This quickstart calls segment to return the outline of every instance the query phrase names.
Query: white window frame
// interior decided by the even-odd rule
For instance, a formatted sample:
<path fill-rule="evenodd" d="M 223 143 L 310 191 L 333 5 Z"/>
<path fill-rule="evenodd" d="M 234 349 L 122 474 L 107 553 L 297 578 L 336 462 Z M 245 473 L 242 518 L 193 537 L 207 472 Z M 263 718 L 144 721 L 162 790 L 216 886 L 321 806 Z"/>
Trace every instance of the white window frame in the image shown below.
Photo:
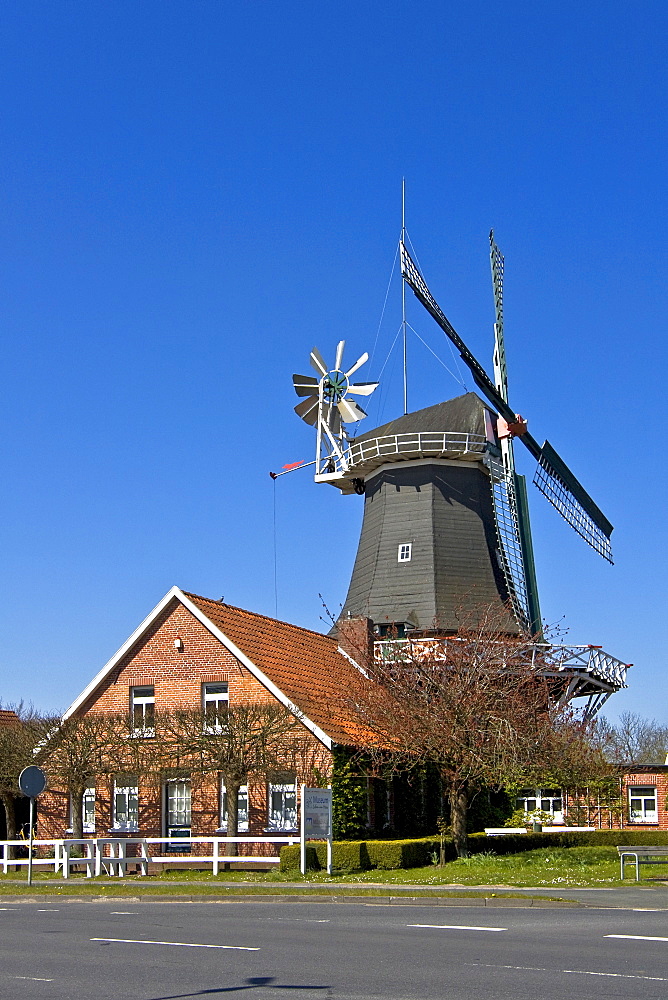
<path fill-rule="evenodd" d="M 238 818 L 238 826 L 237 831 L 239 834 L 248 832 L 249 828 L 249 810 L 248 789 L 248 785 L 242 785 L 239 789 L 237 800 Z M 227 818 L 227 791 L 223 780 L 221 782 L 220 807 L 220 831 L 227 832 L 228 827 Z"/>
<path fill-rule="evenodd" d="M 91 780 L 85 787 L 82 797 L 82 829 L 84 834 L 95 832 L 95 812 L 96 790 L 95 780 Z M 69 831 L 73 831 L 73 820 L 72 797 L 70 794 L 70 812 Z M 92 820 L 86 818 L 87 814 L 90 818 L 92 812 Z"/>
<path fill-rule="evenodd" d="M 398 549 L 397 561 L 400 563 L 410 562 L 412 558 L 412 543 L 409 542 L 399 544 Z"/>
<path fill-rule="evenodd" d="M 658 824 L 658 801 L 657 790 L 656 786 L 635 785 L 628 787 L 629 817 L 629 822 L 635 824 Z M 633 802 L 637 803 L 634 809 Z"/>
<path fill-rule="evenodd" d="M 181 778 L 168 780 L 165 784 L 165 825 L 167 830 L 180 827 L 191 827 L 192 818 L 191 785 L 190 779 Z"/>
<path fill-rule="evenodd" d="M 564 822 L 564 794 L 558 789 L 537 789 L 525 789 L 516 796 L 516 808 L 522 808 L 527 816 L 539 812 L 547 812 L 552 816 L 553 822 L 559 824 Z M 529 807 L 529 802 L 535 802 L 535 806 Z"/>
<path fill-rule="evenodd" d="M 217 733 L 222 733 L 226 725 L 221 720 L 225 717 L 229 703 L 229 687 L 228 682 L 207 682 L 202 684 L 202 706 L 204 714 L 213 717 L 216 721 L 205 726 L 206 732 Z"/>
<path fill-rule="evenodd" d="M 154 722 L 155 704 L 155 689 L 153 685 L 138 685 L 130 687 L 130 708 L 133 734 L 152 738 L 155 734 Z M 137 716 L 142 717 L 139 725 Z M 150 724 L 145 723 L 148 717 Z"/>
<path fill-rule="evenodd" d="M 278 779 L 268 785 L 267 811 L 268 815 L 267 829 L 271 831 L 289 831 L 297 829 L 297 794 L 296 777 L 286 777 L 282 780 Z M 280 810 L 273 809 L 274 795 L 280 796 L 281 804 Z M 294 805 L 290 807 L 286 804 L 292 797 Z"/>
<path fill-rule="evenodd" d="M 114 782 L 113 805 L 113 821 L 112 830 L 136 833 L 139 829 L 139 801 L 137 777 L 133 775 L 116 775 Z M 119 810 L 119 801 L 124 803 Z M 119 815 L 125 818 L 119 819 Z"/>

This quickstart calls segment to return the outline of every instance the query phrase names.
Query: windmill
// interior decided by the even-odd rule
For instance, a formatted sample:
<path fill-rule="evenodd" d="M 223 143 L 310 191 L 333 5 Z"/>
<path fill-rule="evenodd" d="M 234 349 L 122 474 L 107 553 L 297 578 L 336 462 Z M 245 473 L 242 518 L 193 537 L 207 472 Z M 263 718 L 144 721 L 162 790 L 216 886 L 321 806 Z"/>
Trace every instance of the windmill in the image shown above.
<path fill-rule="evenodd" d="M 367 360 L 366 353 L 346 372 L 343 366 L 343 341 L 338 345 L 334 367 L 330 371 L 316 349 L 309 359 L 318 376 L 293 376 L 295 392 L 305 398 L 294 410 L 317 431 L 315 480 L 337 486 L 343 493 L 364 495 L 364 515 L 357 555 L 341 617 L 364 617 L 371 620 L 378 642 L 410 636 L 412 641 L 456 634 L 463 613 L 496 606 L 509 631 L 530 630 L 545 657 L 532 548 L 525 479 L 516 473 L 513 448 L 517 438 L 539 462 L 533 482 L 575 531 L 604 558 L 612 562 L 610 538 L 613 527 L 548 441 L 541 446 L 527 429 L 527 423 L 509 404 L 503 332 L 503 259 L 491 233 L 490 252 L 495 305 L 494 382 L 456 332 L 431 293 L 402 238 L 400 245 L 402 278 L 458 350 L 484 399 L 472 392 L 399 417 L 362 434 L 351 435 L 344 427 L 367 416 L 350 395 L 371 395 L 378 383 L 351 384 L 350 378 Z M 588 697 L 587 713 L 593 714 L 613 691 L 625 686 L 626 665 L 595 646 L 549 646 L 550 671 L 560 698 Z"/>

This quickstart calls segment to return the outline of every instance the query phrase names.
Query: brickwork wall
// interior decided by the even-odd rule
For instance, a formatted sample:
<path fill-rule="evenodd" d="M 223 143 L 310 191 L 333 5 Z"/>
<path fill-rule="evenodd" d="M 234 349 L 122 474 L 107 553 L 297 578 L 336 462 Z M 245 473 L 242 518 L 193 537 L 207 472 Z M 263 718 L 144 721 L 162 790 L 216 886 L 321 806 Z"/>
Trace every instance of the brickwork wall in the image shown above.
<path fill-rule="evenodd" d="M 623 782 L 624 786 L 624 795 L 625 811 L 624 826 L 630 829 L 641 829 L 668 830 L 668 775 L 664 772 L 658 773 L 649 769 L 647 771 L 626 775 Z M 648 787 L 656 787 L 657 793 L 658 823 L 637 822 L 631 823 L 628 818 L 628 810 L 629 796 L 628 789 L 633 786 Z"/>
<path fill-rule="evenodd" d="M 124 657 L 77 714 L 130 712 L 130 688 L 150 685 L 154 686 L 156 714 L 178 708 L 202 709 L 202 684 L 212 682 L 227 682 L 230 705 L 248 702 L 276 703 L 276 698 L 179 602 L 174 599 L 140 640 Z M 194 777 L 191 784 L 192 836 L 213 836 L 220 831 L 220 779 Z M 39 799 L 38 836 L 45 838 L 64 837 L 70 824 L 69 795 L 57 788 L 49 788 Z M 139 833 L 144 836 L 163 836 L 163 790 L 155 780 L 139 778 Z M 331 773 L 331 753 L 304 727 L 300 735 L 306 735 L 306 747 L 297 766 L 297 782 L 310 780 L 314 767 L 325 777 Z M 96 781 L 96 835 L 105 837 L 112 833 L 113 776 L 97 776 Z M 249 788 L 249 835 L 263 835 L 267 824 L 267 783 L 263 780 Z M 181 639 L 182 651 L 174 646 L 175 639 Z"/>
<path fill-rule="evenodd" d="M 567 795 L 567 821 L 581 825 L 588 825 L 603 829 L 658 830 L 668 830 L 668 771 L 663 767 L 649 767 L 645 770 L 624 775 L 619 786 L 612 795 L 608 796 L 584 789 L 570 790 Z M 629 788 L 656 788 L 657 821 L 632 821 L 630 817 L 630 801 Z"/>

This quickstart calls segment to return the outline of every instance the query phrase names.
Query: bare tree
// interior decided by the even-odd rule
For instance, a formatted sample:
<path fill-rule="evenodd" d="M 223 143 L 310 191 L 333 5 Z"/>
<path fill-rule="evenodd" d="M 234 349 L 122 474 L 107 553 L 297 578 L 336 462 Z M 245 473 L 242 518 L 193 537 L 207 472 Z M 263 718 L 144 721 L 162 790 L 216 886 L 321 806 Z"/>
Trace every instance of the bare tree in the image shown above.
<path fill-rule="evenodd" d="M 618 723 L 612 723 L 602 716 L 598 721 L 596 731 L 597 742 L 609 760 L 621 764 L 664 764 L 668 751 L 668 726 L 663 725 L 652 719 L 648 719 L 632 712 L 625 712 L 620 715 Z"/>
<path fill-rule="evenodd" d="M 70 794 L 72 829 L 75 839 L 83 839 L 83 796 L 88 783 L 94 777 L 121 771 L 129 773 L 144 774 L 150 773 L 155 769 L 157 757 L 153 741 L 139 736 L 127 714 L 91 713 L 81 716 L 71 716 L 64 720 L 57 719 L 43 720 L 44 734 L 37 752 L 37 759 L 44 767 L 52 783 L 65 789 Z"/>
<path fill-rule="evenodd" d="M 0 797 L 4 809 L 7 839 L 13 840 L 17 838 L 16 803 L 19 798 L 18 779 L 23 768 L 35 762 L 33 753 L 40 736 L 41 728 L 39 717 L 32 707 L 26 707 L 23 703 L 14 706 L 8 705 L 2 706 L 15 715 L 0 726 Z M 13 850 L 10 849 L 9 857 L 13 856 Z"/>
<path fill-rule="evenodd" d="M 384 761 L 397 770 L 430 760 L 438 767 L 449 802 L 453 838 L 459 857 L 467 854 L 466 820 L 469 800 L 478 788 L 519 785 L 531 776 L 560 767 L 565 777 L 567 759 L 584 767 L 588 743 L 581 723 L 571 712 L 556 710 L 534 649 L 535 640 L 527 634 L 508 635 L 498 611 L 480 608 L 471 624 L 464 623 L 455 637 L 386 644 L 383 657 L 377 657 L 365 676 L 360 673 L 356 688 L 347 695 L 347 704 L 359 728 L 358 742 L 380 765 Z"/>
<path fill-rule="evenodd" d="M 240 788 L 252 778 L 266 777 L 275 771 L 287 770 L 302 744 L 304 730 L 297 716 L 282 706 L 258 702 L 228 706 L 223 713 L 220 709 L 205 712 L 198 710 L 179 710 L 156 717 L 156 730 L 162 734 L 161 743 L 166 768 L 181 767 L 203 775 L 221 774 L 225 783 L 227 798 L 227 831 L 230 838 L 238 835 L 238 796 Z M 237 854 L 236 844 L 229 844 L 231 855 Z"/>

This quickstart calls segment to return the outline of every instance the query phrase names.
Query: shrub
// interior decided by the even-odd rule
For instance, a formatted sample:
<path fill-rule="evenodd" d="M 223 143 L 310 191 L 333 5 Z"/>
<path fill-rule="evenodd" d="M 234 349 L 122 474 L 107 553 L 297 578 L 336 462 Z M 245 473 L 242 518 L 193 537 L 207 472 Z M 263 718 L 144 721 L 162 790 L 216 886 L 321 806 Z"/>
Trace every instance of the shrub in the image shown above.
<path fill-rule="evenodd" d="M 335 870 L 349 872 L 374 869 L 391 870 L 401 868 L 423 867 L 432 863 L 432 856 L 434 852 L 438 853 L 439 841 L 436 837 L 417 840 L 392 840 L 343 842 L 338 841 L 333 844 L 333 866 Z M 307 870 L 321 870 L 326 868 L 326 842 L 311 842 L 307 847 Z M 282 847 L 280 855 L 280 870 L 285 872 L 290 871 L 298 871 L 300 866 L 300 849 L 298 845 Z M 446 844 L 446 856 L 448 861 L 455 857 L 453 844 Z"/>

